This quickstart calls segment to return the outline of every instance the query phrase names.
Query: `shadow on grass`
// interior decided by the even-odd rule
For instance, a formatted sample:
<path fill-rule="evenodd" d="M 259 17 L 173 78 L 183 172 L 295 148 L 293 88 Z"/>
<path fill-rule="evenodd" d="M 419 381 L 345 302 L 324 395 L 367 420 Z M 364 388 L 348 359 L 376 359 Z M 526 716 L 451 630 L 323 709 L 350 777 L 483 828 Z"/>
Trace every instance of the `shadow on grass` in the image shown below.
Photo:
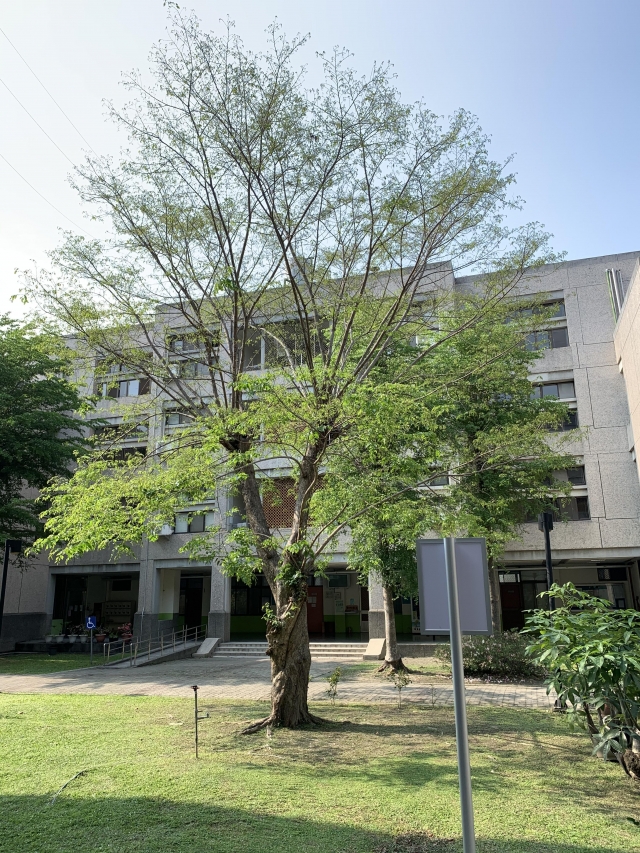
<path fill-rule="evenodd" d="M 423 853 L 459 853 L 461 842 L 420 833 L 398 836 L 373 832 L 367 829 L 305 817 L 290 817 L 261 813 L 259 808 L 228 808 L 221 804 L 184 803 L 163 799 L 94 797 L 86 784 L 81 796 L 64 792 L 53 805 L 49 797 L 21 796 L 0 796 L 0 819 L 4 839 L 11 839 L 11 849 L 40 853 L 73 853 L 86 848 L 107 853 L 136 850 L 140 853 L 163 853 L 204 849 L 210 853 L 274 853 L 282 851 L 313 853 Z M 628 853 L 629 848 L 613 846 L 579 846 L 557 842 L 550 844 L 514 839 L 479 838 L 478 853 Z"/>

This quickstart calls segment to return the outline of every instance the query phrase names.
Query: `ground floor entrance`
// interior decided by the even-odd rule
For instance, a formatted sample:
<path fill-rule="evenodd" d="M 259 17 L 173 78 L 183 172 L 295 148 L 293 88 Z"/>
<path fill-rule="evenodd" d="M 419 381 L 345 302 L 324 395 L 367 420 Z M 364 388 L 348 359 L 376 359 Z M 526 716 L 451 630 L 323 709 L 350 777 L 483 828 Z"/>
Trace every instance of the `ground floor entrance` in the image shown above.
<path fill-rule="evenodd" d="M 578 589 L 608 601 L 616 609 L 639 609 L 640 603 L 633 576 L 637 572 L 635 561 L 607 562 L 562 560 L 553 566 L 554 581 L 561 585 L 571 581 Z M 503 631 L 524 628 L 527 611 L 548 606 L 548 598 L 540 595 L 548 589 L 545 564 L 541 562 L 535 565 L 527 564 L 509 564 L 499 571 Z"/>
<path fill-rule="evenodd" d="M 137 607 L 139 584 L 139 572 L 133 572 L 128 574 L 120 573 L 72 574 L 53 574 L 54 600 L 51 627 L 51 635 L 84 633 L 86 616 L 94 616 L 98 626 L 108 633 L 116 633 L 119 628 L 133 621 L 133 616 Z"/>
<path fill-rule="evenodd" d="M 328 571 L 327 577 L 309 577 L 307 588 L 307 619 L 310 638 L 315 640 L 350 639 L 367 641 L 369 637 L 369 593 L 367 587 L 359 584 L 357 572 L 343 568 Z M 273 606 L 274 599 L 265 577 L 259 574 L 251 586 L 237 579 L 231 579 L 231 637 L 236 640 L 265 637 L 266 625 L 263 615 L 265 605 Z M 407 598 L 399 598 L 394 603 L 397 631 L 400 638 L 410 638 L 418 625 L 417 601 Z"/>

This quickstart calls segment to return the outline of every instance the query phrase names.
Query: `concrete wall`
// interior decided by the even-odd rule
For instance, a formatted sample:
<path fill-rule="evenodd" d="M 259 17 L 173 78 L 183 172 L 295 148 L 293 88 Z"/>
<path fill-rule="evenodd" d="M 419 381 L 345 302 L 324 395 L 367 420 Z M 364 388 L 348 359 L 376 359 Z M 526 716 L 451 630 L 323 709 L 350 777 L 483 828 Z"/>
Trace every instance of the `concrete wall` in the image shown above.
<path fill-rule="evenodd" d="M 629 282 L 637 269 L 640 252 L 563 263 L 554 268 L 546 268 L 523 284 L 524 292 L 547 293 L 565 300 L 569 347 L 548 351 L 536 363 L 531 379 L 548 382 L 559 381 L 573 376 L 581 435 L 571 446 L 571 451 L 581 456 L 585 466 L 591 521 L 571 521 L 557 526 L 551 537 L 554 559 L 600 558 L 608 559 L 640 556 L 640 485 L 635 464 L 629 449 L 628 428 L 630 418 L 625 379 L 619 370 L 616 349 L 619 336 L 609 294 L 606 268 L 620 269 L 623 281 Z M 522 539 L 510 544 L 506 554 L 509 560 L 531 561 L 543 558 L 543 538 L 536 525 L 525 525 Z"/>

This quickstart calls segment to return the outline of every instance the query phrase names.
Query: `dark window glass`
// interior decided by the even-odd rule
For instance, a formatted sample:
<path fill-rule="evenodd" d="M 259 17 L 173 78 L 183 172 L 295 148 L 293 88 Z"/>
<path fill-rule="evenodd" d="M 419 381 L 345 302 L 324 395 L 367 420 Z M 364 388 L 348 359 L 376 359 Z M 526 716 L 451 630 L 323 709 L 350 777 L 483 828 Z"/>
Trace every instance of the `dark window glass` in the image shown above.
<path fill-rule="evenodd" d="M 575 398 L 575 386 L 573 381 L 569 381 L 565 382 L 561 382 L 557 385 L 560 399 L 570 399 Z"/>
<path fill-rule="evenodd" d="M 610 567 L 601 567 L 597 569 L 599 581 L 627 581 L 627 568 L 624 566 L 612 566 Z"/>
<path fill-rule="evenodd" d="M 552 346 L 548 331 L 541 331 L 528 334 L 525 339 L 525 347 L 527 351 L 536 351 L 549 349 Z"/>
<path fill-rule="evenodd" d="M 449 481 L 448 475 L 442 475 L 433 478 L 427 482 L 429 486 L 444 486 L 448 485 Z"/>
<path fill-rule="evenodd" d="M 567 474 L 569 482 L 576 486 L 581 486 L 586 485 L 585 470 L 584 466 L 578 466 L 576 467 L 567 469 Z"/>
<path fill-rule="evenodd" d="M 131 591 L 131 578 L 129 577 L 127 578 L 117 578 L 113 579 L 111 585 L 112 591 L 120 591 L 125 592 Z"/>
<path fill-rule="evenodd" d="M 255 578 L 255 583 L 251 586 L 246 585 L 243 581 L 233 578 L 231 584 L 231 615 L 263 616 L 263 608 L 265 604 L 274 605 L 274 598 L 264 576 L 260 575 Z"/>
<path fill-rule="evenodd" d="M 205 516 L 202 514 L 193 516 L 189 524 L 189 533 L 197 533 L 204 532 L 205 526 Z"/>
<path fill-rule="evenodd" d="M 549 330 L 551 348 L 560 348 L 569 346 L 568 331 L 566 327 Z"/>
<path fill-rule="evenodd" d="M 551 396 L 555 397 L 559 397 L 559 387 L 557 383 L 550 383 L 542 386 L 542 396 L 547 397 Z"/>
<path fill-rule="evenodd" d="M 572 497 L 560 499 L 555 502 L 554 517 L 559 520 L 568 520 L 573 521 L 590 519 L 590 515 L 588 499 L 585 495 L 580 497 Z"/>
<path fill-rule="evenodd" d="M 551 431 L 567 431 L 578 427 L 578 413 L 576 409 L 572 409 L 567 412 L 565 420 L 557 427 Z"/>

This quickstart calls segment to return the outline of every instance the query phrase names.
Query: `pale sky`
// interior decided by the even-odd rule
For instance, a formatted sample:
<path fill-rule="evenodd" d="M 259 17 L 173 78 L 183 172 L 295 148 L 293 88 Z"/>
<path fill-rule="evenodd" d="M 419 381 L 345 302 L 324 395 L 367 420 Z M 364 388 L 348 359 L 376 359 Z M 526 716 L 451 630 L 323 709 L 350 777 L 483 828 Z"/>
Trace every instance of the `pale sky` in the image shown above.
<path fill-rule="evenodd" d="M 353 65 L 366 74 L 375 60 L 393 63 L 399 88 L 407 101 L 421 99 L 438 114 L 448 115 L 461 106 L 476 114 L 493 140 L 492 155 L 498 159 L 514 153 L 519 193 L 526 200 L 525 219 L 541 221 L 554 235 L 554 248 L 572 259 L 639 249 L 640 169 L 639 157 L 640 7 L 638 0 L 365 0 L 322 0 L 314 3 L 285 0 L 179 0 L 182 8 L 195 10 L 207 28 L 216 30 L 228 15 L 250 48 L 261 49 L 266 27 L 277 17 L 288 34 L 311 33 L 306 59 L 313 65 L 314 52 L 344 45 L 354 53 Z M 146 69 L 149 47 L 165 33 L 166 11 L 161 0 L 0 0 L 0 27 L 94 150 L 102 154 L 116 154 L 123 141 L 104 119 L 103 99 L 124 100 L 119 74 L 133 68 Z M 65 178 L 87 147 L 0 32 L 0 311 L 21 312 L 8 298 L 20 287 L 14 269 L 46 264 L 46 252 L 59 242 L 58 228 L 75 228 L 62 214 L 95 236 L 100 232 L 87 220 Z M 60 212 L 54 210 L 12 170 L 16 170 Z M 48 134 L 52 142 L 5 88 L 10 90 Z"/>

